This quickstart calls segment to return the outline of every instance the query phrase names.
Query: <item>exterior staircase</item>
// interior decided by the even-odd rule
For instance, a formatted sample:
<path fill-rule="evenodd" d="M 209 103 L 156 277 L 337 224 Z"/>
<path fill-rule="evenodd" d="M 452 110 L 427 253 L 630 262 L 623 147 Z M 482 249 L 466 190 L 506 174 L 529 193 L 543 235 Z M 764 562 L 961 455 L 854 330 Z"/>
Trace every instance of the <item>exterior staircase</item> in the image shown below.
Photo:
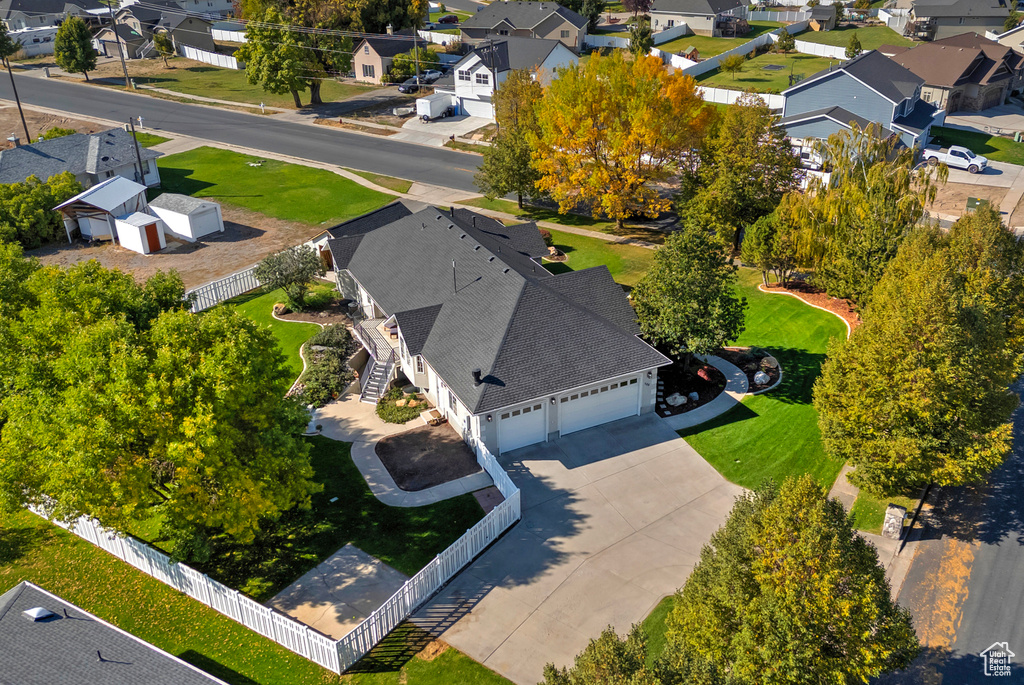
<path fill-rule="evenodd" d="M 367 379 L 361 390 L 360 400 L 367 403 L 376 404 L 379 398 L 384 395 L 387 385 L 389 381 L 390 371 L 393 366 L 390 359 L 383 362 L 371 358 L 370 362 L 371 366 Z"/>

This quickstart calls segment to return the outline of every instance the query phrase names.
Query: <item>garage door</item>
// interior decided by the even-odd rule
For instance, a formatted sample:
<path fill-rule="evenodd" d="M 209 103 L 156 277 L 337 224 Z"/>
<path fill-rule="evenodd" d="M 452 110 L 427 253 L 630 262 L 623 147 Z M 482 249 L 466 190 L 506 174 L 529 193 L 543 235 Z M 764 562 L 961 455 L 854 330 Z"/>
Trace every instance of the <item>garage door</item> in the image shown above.
<path fill-rule="evenodd" d="M 216 209 L 211 207 L 209 210 L 195 213 L 190 218 L 193 229 L 193 235 L 197 238 L 219 231 L 221 227 Z"/>
<path fill-rule="evenodd" d="M 510 411 L 501 412 L 498 417 L 499 423 L 499 452 L 507 452 L 515 449 L 546 440 L 547 434 L 546 419 L 543 402 Z"/>
<path fill-rule="evenodd" d="M 572 393 L 559 399 L 560 434 L 564 435 L 622 418 L 638 414 L 640 385 L 637 378 L 617 382 L 603 384 L 584 391 Z"/>
<path fill-rule="evenodd" d="M 476 100 L 463 97 L 462 102 L 464 113 L 469 116 L 489 118 L 487 119 L 493 119 L 493 109 L 490 101 Z"/>

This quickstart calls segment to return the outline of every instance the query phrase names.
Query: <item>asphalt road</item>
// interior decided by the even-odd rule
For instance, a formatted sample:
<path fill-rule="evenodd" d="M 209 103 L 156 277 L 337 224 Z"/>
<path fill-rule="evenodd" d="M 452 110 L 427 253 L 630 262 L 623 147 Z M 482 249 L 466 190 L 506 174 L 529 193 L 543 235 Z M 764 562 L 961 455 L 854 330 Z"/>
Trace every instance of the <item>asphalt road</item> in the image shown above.
<path fill-rule="evenodd" d="M 269 116 L 253 115 L 226 109 L 193 105 L 64 81 L 15 75 L 17 88 L 23 103 L 122 122 L 141 115 L 147 130 L 155 128 L 189 136 L 281 154 L 468 191 L 476 191 L 473 180 L 480 157 L 443 148 L 435 148 L 346 132 L 338 130 L 276 120 Z M 0 78 L 0 98 L 14 100 L 8 77 Z"/>

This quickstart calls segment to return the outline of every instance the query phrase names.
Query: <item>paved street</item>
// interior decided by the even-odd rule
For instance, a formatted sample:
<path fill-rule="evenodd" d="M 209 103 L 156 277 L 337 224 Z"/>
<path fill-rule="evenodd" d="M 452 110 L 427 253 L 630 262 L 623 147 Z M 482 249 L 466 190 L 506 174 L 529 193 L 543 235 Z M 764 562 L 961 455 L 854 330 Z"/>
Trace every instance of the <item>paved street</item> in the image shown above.
<path fill-rule="evenodd" d="M 22 101 L 37 106 L 124 122 L 131 116 L 143 116 L 146 130 L 156 128 L 204 139 L 271 152 L 468 191 L 475 191 L 473 179 L 480 157 L 444 148 L 429 147 L 347 132 L 213 107 L 186 104 L 70 82 L 16 75 L 15 79 Z M 9 79 L 0 80 L 0 99 L 14 100 Z"/>
<path fill-rule="evenodd" d="M 457 648 L 520 685 L 533 685 L 541 679 L 544 663 L 566 664 L 610 623 L 621 633 L 644 618 L 659 601 L 682 585 L 699 558 L 701 548 L 725 520 L 741 488 L 727 482 L 661 419 L 652 414 L 611 423 L 502 455 L 500 461 L 522 492 L 523 519 L 413 617 L 415 621 Z"/>
<path fill-rule="evenodd" d="M 1010 677 L 1000 678 L 1000 682 L 1024 683 L 1024 410 L 1015 414 L 1013 455 L 992 477 L 987 487 L 948 488 L 939 495 L 899 599 L 913 614 L 917 632 L 926 649 L 909 672 L 883 680 L 887 684 L 956 685 L 992 682 L 984 673 L 981 652 L 996 642 L 1005 642 L 1014 654 Z M 1017 384 L 1017 393 L 1024 391 L 1024 384 Z"/>

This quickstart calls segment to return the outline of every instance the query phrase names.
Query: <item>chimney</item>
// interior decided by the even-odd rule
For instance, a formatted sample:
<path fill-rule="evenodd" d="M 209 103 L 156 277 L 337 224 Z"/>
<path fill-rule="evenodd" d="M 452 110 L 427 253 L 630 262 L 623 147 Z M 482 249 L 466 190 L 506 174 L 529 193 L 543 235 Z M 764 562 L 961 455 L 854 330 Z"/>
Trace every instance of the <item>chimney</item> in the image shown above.
<path fill-rule="evenodd" d="M 19 137 L 15 134 L 12 133 L 7 139 L 10 142 L 16 147 L 18 147 L 21 145 Z"/>
<path fill-rule="evenodd" d="M 474 369 L 472 372 L 473 375 L 474 385 L 478 386 L 482 384 L 482 377 L 481 379 L 482 369 Z"/>
<path fill-rule="evenodd" d="M 387 35 L 393 35 L 393 28 L 392 24 L 389 23 L 386 28 Z"/>

